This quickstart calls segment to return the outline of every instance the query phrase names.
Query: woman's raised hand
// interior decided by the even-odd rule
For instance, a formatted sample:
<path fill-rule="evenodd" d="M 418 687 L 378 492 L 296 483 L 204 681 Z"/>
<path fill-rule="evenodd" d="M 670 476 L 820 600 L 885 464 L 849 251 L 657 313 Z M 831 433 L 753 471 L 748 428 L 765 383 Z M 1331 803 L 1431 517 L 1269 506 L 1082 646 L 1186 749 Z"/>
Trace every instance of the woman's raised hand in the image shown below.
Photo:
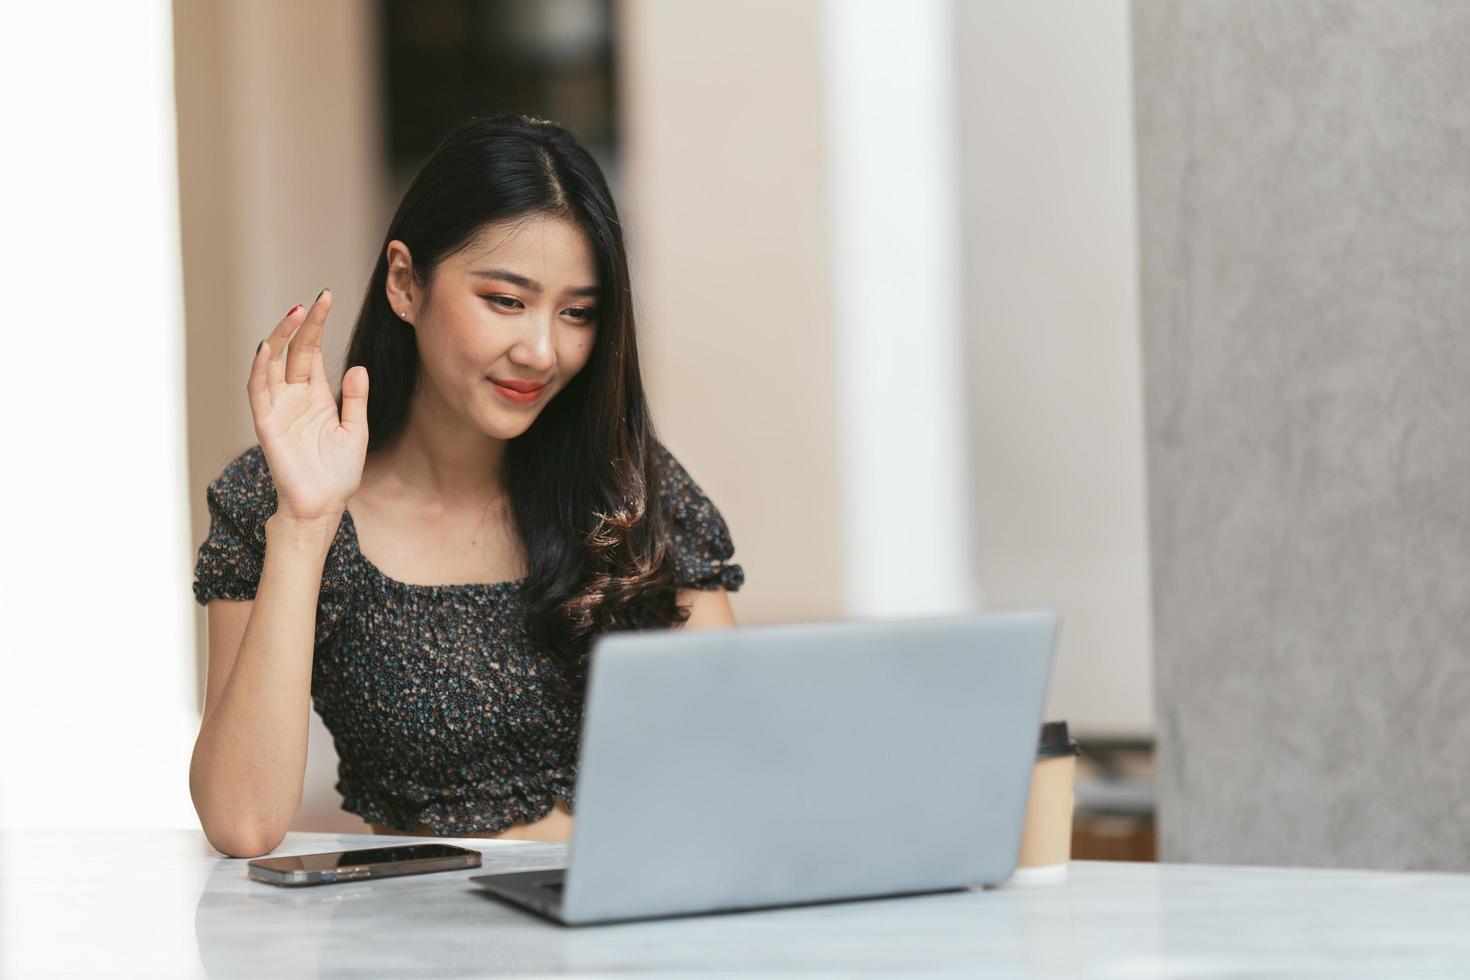
<path fill-rule="evenodd" d="M 247 386 L 256 434 L 264 452 L 278 495 L 277 514 L 303 523 L 339 519 L 361 482 L 368 440 L 367 405 L 369 382 L 366 367 L 354 366 L 343 375 L 341 419 L 325 371 L 321 342 L 332 294 L 324 289 L 307 311 L 297 305 L 277 325 L 255 354 Z"/>

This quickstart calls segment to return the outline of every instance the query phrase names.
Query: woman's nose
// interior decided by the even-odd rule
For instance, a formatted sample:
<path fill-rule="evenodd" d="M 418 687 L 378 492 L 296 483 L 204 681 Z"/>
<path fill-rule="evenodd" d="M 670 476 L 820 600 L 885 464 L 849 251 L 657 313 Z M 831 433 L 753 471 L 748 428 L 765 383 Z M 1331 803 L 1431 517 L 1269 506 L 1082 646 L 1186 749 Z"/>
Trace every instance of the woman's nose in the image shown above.
<path fill-rule="evenodd" d="M 547 370 L 554 365 L 553 323 L 550 315 L 533 314 L 521 318 L 523 328 L 520 336 L 510 352 L 512 360 L 529 368 L 540 371 Z"/>

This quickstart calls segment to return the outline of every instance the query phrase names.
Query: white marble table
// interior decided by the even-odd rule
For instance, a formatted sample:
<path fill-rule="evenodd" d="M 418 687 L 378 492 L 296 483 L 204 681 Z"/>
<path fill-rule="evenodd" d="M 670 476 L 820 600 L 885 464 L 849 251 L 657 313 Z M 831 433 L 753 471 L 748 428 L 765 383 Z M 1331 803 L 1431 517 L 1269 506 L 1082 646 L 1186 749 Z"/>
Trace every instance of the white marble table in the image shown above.
<path fill-rule="evenodd" d="M 7 978 L 100 976 L 177 977 L 376 977 L 696 974 L 815 976 L 942 974 L 1009 978 L 1470 977 L 1470 875 L 1075 862 L 1070 882 L 576 929 L 562 928 L 495 900 L 464 880 L 473 873 L 559 866 L 561 845 L 459 840 L 483 852 L 484 869 L 289 890 L 248 881 L 243 861 L 221 858 L 196 830 L 0 831 L 0 976 Z M 276 853 L 285 854 L 387 844 L 399 838 L 292 833 Z"/>

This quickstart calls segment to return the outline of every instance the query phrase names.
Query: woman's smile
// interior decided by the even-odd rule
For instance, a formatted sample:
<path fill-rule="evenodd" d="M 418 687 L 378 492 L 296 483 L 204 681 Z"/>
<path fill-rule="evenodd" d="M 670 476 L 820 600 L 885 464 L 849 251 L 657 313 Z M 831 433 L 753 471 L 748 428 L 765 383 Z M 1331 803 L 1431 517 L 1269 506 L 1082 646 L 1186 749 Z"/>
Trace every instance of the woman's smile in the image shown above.
<path fill-rule="evenodd" d="M 539 400 L 546 387 L 545 383 L 539 384 L 534 382 L 512 381 L 499 381 L 493 378 L 487 378 L 491 383 L 494 390 L 504 398 L 513 403 L 521 405 L 530 405 Z"/>

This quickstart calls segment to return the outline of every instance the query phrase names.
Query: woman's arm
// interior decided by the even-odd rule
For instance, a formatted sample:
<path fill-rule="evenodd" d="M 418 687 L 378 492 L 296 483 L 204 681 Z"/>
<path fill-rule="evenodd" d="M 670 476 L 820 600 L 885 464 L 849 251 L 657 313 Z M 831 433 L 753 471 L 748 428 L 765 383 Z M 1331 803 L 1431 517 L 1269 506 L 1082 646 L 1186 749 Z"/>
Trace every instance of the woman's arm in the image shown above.
<path fill-rule="evenodd" d="M 207 838 L 221 852 L 238 858 L 265 854 L 279 845 L 300 803 L 305 775 L 316 608 L 326 558 L 340 518 L 305 525 L 277 515 L 266 520 L 266 552 L 256 597 L 252 602 L 213 598 L 208 605 L 208 666 L 204 714 L 190 766 L 190 792 Z"/>
<path fill-rule="evenodd" d="M 301 801 L 305 768 L 317 607 L 326 560 L 349 499 L 360 485 L 368 440 L 367 412 L 368 380 L 364 367 L 351 367 L 343 377 L 340 413 L 326 376 L 320 345 L 332 294 L 323 289 L 308 312 L 294 306 L 257 350 L 246 386 L 255 427 L 276 493 L 275 513 L 264 521 L 265 548 L 252 601 L 211 599 L 208 605 L 209 661 L 205 710 L 190 767 L 190 792 L 208 840 L 223 853 L 238 857 L 262 855 L 279 845 Z"/>
<path fill-rule="evenodd" d="M 705 590 L 694 588 L 684 588 L 677 593 L 676 601 L 679 606 L 689 608 L 690 614 L 682 628 L 689 629 L 735 627 L 736 623 L 727 591 L 722 588 Z"/>

